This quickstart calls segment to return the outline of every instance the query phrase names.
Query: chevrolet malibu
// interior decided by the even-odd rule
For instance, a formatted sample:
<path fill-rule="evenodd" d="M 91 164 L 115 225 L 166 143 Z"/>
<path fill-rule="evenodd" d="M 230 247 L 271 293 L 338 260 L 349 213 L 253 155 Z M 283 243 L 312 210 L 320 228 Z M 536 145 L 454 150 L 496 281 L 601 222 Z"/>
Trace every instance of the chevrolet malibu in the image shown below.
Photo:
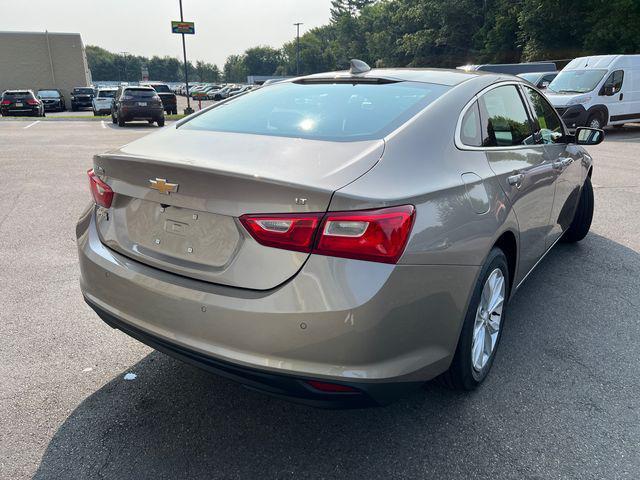
<path fill-rule="evenodd" d="M 570 135 L 555 111 L 537 89 L 522 79 L 498 74 L 430 69 L 373 69 L 355 60 L 350 71 L 318 74 L 281 82 L 209 107 L 167 129 L 96 157 L 88 174 L 93 200 L 76 225 L 84 299 L 107 324 L 161 351 L 270 394 L 317 406 L 382 405 L 436 377 L 457 390 L 473 390 L 485 379 L 495 359 L 511 297 L 544 255 L 559 241 L 576 242 L 587 235 L 593 214 L 592 159 L 582 146 L 602 142 L 603 131 L 584 127 Z"/>

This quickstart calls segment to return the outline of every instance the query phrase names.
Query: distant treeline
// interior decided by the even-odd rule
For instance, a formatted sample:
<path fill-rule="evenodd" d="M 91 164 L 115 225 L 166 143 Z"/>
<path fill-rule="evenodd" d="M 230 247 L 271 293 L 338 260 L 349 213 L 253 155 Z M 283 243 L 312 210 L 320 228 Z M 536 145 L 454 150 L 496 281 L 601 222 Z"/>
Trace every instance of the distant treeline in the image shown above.
<path fill-rule="evenodd" d="M 586 54 L 625 53 L 640 53 L 640 0 L 333 0 L 331 10 L 331 19 L 328 24 L 309 31 L 300 37 L 300 74 L 345 68 L 350 58 L 360 58 L 375 66 L 453 67 L 470 63 L 506 63 L 550 59 L 567 59 Z M 202 62 L 190 66 L 194 80 L 211 81 L 224 80 L 234 82 L 245 81 L 247 75 L 292 75 L 296 73 L 296 43 L 295 38 L 278 49 L 265 46 L 250 48 L 240 55 L 229 55 L 221 73 L 216 66 Z M 162 58 L 126 57 L 127 72 L 123 68 L 124 56 L 112 54 L 96 47 L 88 47 L 87 51 L 94 79 L 123 79 L 126 74 L 138 80 L 141 63 L 146 63 L 151 78 L 160 78 L 168 81 L 183 80 L 179 61 L 168 57 Z"/>

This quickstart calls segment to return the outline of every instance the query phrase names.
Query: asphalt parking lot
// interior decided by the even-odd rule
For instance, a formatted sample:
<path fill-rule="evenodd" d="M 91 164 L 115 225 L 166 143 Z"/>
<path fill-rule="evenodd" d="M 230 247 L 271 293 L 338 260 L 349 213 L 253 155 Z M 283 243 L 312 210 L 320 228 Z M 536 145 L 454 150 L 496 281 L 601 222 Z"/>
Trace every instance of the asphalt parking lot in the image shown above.
<path fill-rule="evenodd" d="M 385 408 L 341 411 L 316 410 L 267 397 L 169 358 L 104 325 L 83 301 L 80 293 L 74 229 L 77 217 L 90 198 L 86 175 L 93 154 L 118 146 L 159 129 L 139 122 L 120 129 L 107 121 L 10 121 L 0 120 L 0 479 L 289 478 L 350 478 L 637 479 L 640 465 L 640 125 L 610 131 L 603 145 L 589 149 L 595 159 L 594 181 L 596 208 L 591 234 L 578 245 L 559 244 L 528 279 L 511 304 L 504 337 L 492 373 L 481 389 L 471 394 L 453 393 L 434 383 L 418 393 Z"/>

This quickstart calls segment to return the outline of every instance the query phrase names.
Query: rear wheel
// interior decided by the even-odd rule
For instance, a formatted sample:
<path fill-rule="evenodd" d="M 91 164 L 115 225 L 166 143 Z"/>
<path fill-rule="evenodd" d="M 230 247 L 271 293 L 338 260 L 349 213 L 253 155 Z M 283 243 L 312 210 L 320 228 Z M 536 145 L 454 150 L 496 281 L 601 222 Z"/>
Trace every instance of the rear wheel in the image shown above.
<path fill-rule="evenodd" d="M 493 248 L 483 266 L 473 293 L 464 321 L 453 361 L 448 371 L 443 374 L 441 378 L 444 384 L 451 388 L 459 390 L 473 390 L 483 382 L 492 366 L 499 343 L 502 335 L 509 292 L 509 271 L 507 259 L 502 250 L 498 248 Z"/>
<path fill-rule="evenodd" d="M 582 189 L 578 206 L 574 215 L 573 221 L 563 236 L 562 241 L 570 243 L 580 241 L 586 236 L 589 231 L 591 226 L 594 208 L 594 198 L 591 178 L 587 177 Z"/>
<path fill-rule="evenodd" d="M 165 123 L 165 119 L 163 118 L 159 119 L 158 118 L 157 123 L 158 127 L 164 127 Z"/>
<path fill-rule="evenodd" d="M 122 117 L 119 114 L 117 118 L 117 123 L 119 127 L 124 127 L 126 123 Z"/>
<path fill-rule="evenodd" d="M 594 112 L 588 117 L 587 124 L 588 127 L 601 129 L 605 127 L 605 122 L 604 115 L 600 112 Z"/>
<path fill-rule="evenodd" d="M 111 116 L 112 122 L 114 124 L 118 123 L 117 122 L 115 115 L 112 112 Z"/>

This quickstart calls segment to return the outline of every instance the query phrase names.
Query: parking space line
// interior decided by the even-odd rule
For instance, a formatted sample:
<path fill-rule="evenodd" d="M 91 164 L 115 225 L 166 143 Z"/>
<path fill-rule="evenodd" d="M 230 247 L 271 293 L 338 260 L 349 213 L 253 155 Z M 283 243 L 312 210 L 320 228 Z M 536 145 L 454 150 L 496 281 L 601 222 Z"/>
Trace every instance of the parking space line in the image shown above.
<path fill-rule="evenodd" d="M 103 128 L 107 128 L 105 123 L 103 119 L 101 122 L 102 129 Z"/>
<path fill-rule="evenodd" d="M 27 129 L 39 123 L 40 123 L 39 119 L 38 121 L 36 121 L 24 127 L 23 129 Z"/>

